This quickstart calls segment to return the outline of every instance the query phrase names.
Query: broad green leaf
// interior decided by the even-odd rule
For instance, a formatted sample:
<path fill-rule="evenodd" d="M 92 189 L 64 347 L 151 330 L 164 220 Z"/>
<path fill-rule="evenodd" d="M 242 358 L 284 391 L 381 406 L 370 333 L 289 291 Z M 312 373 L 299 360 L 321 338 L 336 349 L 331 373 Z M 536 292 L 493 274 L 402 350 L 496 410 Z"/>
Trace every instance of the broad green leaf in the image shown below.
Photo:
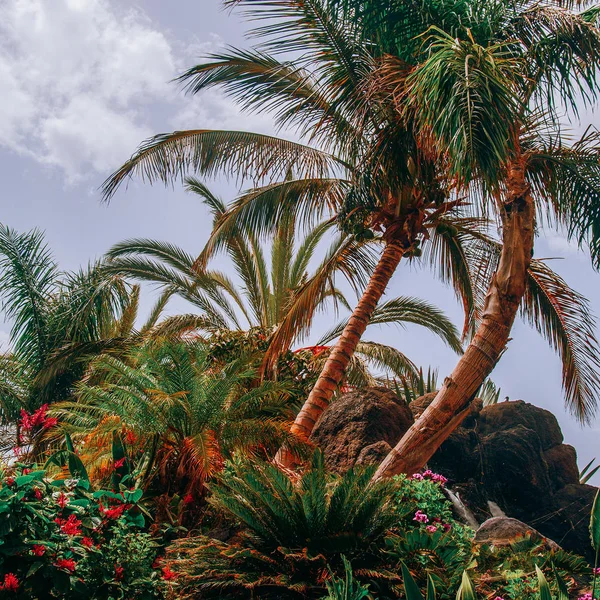
<path fill-rule="evenodd" d="M 543 573 L 536 564 L 536 572 L 539 584 L 539 596 L 540 600 L 553 600 L 550 588 L 548 583 Z"/>
<path fill-rule="evenodd" d="M 477 599 L 473 585 L 466 571 L 464 571 L 462 577 L 462 582 L 460 587 L 457 593 L 457 600 L 477 600 Z"/>
<path fill-rule="evenodd" d="M 430 574 L 428 577 L 427 592 L 427 600 L 436 600 L 436 592 L 434 583 L 432 578 Z"/>
<path fill-rule="evenodd" d="M 600 489 L 596 495 L 594 501 L 591 514 L 590 523 L 590 534 L 593 548 L 595 549 L 597 554 L 600 549 Z M 599 565 L 595 564 L 594 566 L 596 567 Z"/>
<path fill-rule="evenodd" d="M 557 600 L 569 600 L 568 588 L 564 580 L 554 565 L 552 565 L 553 571 L 556 580 L 558 591 L 558 596 Z"/>
<path fill-rule="evenodd" d="M 423 597 L 415 581 L 410 572 L 404 563 L 402 564 L 403 583 L 407 600 L 423 600 Z"/>

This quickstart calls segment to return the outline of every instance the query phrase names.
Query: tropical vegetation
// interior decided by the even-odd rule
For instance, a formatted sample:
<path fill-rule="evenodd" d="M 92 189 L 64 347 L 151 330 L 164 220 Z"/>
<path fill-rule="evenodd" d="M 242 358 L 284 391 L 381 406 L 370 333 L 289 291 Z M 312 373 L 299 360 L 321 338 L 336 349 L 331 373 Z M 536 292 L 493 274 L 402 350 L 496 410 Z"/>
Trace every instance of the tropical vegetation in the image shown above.
<path fill-rule="evenodd" d="M 540 230 L 553 229 L 584 248 L 596 268 L 600 266 L 600 136 L 593 128 L 572 142 L 561 117 L 597 100 L 600 59 L 600 7 L 576 1 L 440 0 L 224 0 L 253 22 L 251 48 L 226 48 L 178 77 L 192 96 L 216 86 L 244 110 L 271 114 L 278 136 L 202 129 L 161 134 L 146 141 L 102 186 L 107 201 L 130 175 L 171 184 L 179 179 L 212 218 L 212 231 L 199 247 L 188 250 L 169 240 L 135 238 L 112 245 L 103 257 L 73 272 L 61 271 L 41 231 L 18 232 L 0 223 L 0 294 L 3 316 L 11 326 L 9 347 L 0 354 L 0 597 L 38 598 L 237 598 L 319 600 L 553 600 L 592 600 L 600 595 L 600 497 L 591 509 L 590 538 L 597 557 L 593 565 L 530 531 L 504 544 L 481 543 L 456 514 L 445 476 L 427 469 L 428 460 L 470 413 L 477 397 L 487 406 L 497 403 L 502 392 L 489 377 L 507 347 L 517 315 L 538 331 L 560 357 L 566 406 L 581 424 L 592 422 L 600 393 L 600 354 L 591 304 L 534 252 Z M 325 411 L 341 394 L 373 386 L 386 387 L 407 414 L 424 395 L 432 400 L 382 461 L 333 473 L 311 434 Z M 459 356 L 455 370 L 438 385 L 438 369 L 411 361 L 411 332 L 389 345 L 364 338 L 376 329 L 409 325 L 428 331 Z M 464 317 L 458 329 L 438 306 L 412 295 L 385 297 L 392 278 L 402 276 L 406 267 L 422 269 L 453 288 Z M 229 203 L 217 197 L 203 181 L 220 173 L 238 182 L 238 191 Z M 577 476 L 588 484 L 599 468 L 591 461 Z M 142 299 L 153 294 L 154 306 L 142 316 Z M 327 315 L 328 332 L 320 325 L 318 315 Z"/>

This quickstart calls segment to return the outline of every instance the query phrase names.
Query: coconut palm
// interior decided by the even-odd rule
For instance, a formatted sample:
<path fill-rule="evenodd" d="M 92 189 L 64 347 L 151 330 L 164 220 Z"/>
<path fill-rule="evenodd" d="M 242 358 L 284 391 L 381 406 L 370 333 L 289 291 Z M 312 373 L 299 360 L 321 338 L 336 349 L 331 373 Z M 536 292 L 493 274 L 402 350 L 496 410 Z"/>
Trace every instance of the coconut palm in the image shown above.
<path fill-rule="evenodd" d="M 557 111 L 552 101 L 546 111 L 532 110 L 559 88 L 564 92 L 563 102 L 574 107 L 578 91 L 592 98 L 599 45 L 594 10 L 579 14 L 561 3 L 464 2 L 389 3 L 389 10 L 357 1 L 281 0 L 265 3 L 248 0 L 230 0 L 262 23 L 254 33 L 262 39 L 257 49 L 224 52 L 181 76 L 193 94 L 219 84 L 245 108 L 272 111 L 279 126 L 295 127 L 308 144 L 241 132 L 195 130 L 158 136 L 148 141 L 104 186 L 108 198 L 125 178 L 136 173 L 151 181 L 161 179 L 168 182 L 189 169 L 210 176 L 223 169 L 234 171 L 240 179 L 253 178 L 254 188 L 241 195 L 228 216 L 216 228 L 208 249 L 223 243 L 243 218 L 259 235 L 270 230 L 290 210 L 304 220 L 334 213 L 342 226 L 359 234 L 381 232 L 385 248 L 363 295 L 293 426 L 294 434 L 306 438 L 339 384 L 379 299 L 403 256 L 419 253 L 443 217 L 465 204 L 497 214 L 502 226 L 503 249 L 478 330 L 466 354 L 423 419 L 433 419 L 427 427 L 416 426 L 407 434 L 400 453 L 414 462 L 400 466 L 397 451 L 389 465 L 410 471 L 423 462 L 466 413 L 470 399 L 500 358 L 525 291 L 533 243 L 535 205 L 568 226 L 569 235 L 596 247 L 598 214 L 598 153 L 594 135 L 568 147 L 555 124 Z M 579 418 L 589 417 L 596 399 L 592 395 L 566 396 Z M 385 15 L 385 24 L 372 16 Z"/>
<path fill-rule="evenodd" d="M 309 229 L 303 237 L 298 239 L 299 229 L 292 214 L 280 220 L 268 249 L 258 241 L 250 224 L 240 227 L 223 244 L 239 279 L 235 282 L 225 274 L 199 266 L 203 254 L 197 259 L 174 245 L 151 240 L 127 240 L 108 250 L 110 272 L 157 284 L 179 294 L 202 312 L 171 318 L 159 329 L 165 331 L 173 324 L 213 334 L 224 329 L 243 330 L 260 328 L 269 339 L 262 367 L 273 366 L 270 357 L 279 357 L 308 335 L 315 314 L 329 306 L 351 309 L 345 296 L 336 285 L 336 275 L 341 274 L 357 292 L 364 287 L 375 264 L 375 240 L 359 242 L 355 236 L 342 233 L 334 236 L 323 260 L 310 272 L 319 244 L 331 236 L 332 223 L 327 221 Z M 388 301 L 373 314 L 372 324 L 411 323 L 427 327 L 457 352 L 462 351 L 458 331 L 439 309 L 424 301 L 409 297 L 401 297 Z M 376 383 L 367 368 L 369 364 L 397 376 L 417 377 L 417 368 L 399 349 L 365 340 L 357 347 L 357 357 L 351 363 L 347 379 L 350 384 L 365 385 Z M 190 177 L 187 181 L 188 190 L 198 195 L 211 210 L 216 224 L 227 214 L 227 207 L 200 182 Z M 343 323 L 318 342 L 319 352 L 315 352 L 315 364 L 322 365 L 330 349 L 328 345 L 344 328 Z M 266 256 L 270 250 L 270 266 Z"/>

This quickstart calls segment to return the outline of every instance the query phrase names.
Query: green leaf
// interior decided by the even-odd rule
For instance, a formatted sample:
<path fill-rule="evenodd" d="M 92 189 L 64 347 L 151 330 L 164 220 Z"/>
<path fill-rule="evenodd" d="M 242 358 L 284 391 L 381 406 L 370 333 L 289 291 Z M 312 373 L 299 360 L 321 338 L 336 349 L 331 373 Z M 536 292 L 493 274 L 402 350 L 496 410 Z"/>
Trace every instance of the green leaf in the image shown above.
<path fill-rule="evenodd" d="M 554 565 L 552 565 L 554 575 L 556 580 L 558 591 L 558 596 L 557 600 L 569 600 L 569 595 L 567 586 L 564 580 Z"/>
<path fill-rule="evenodd" d="M 550 587 L 543 573 L 536 564 L 536 572 L 539 584 L 539 596 L 540 600 L 553 600 L 551 592 Z"/>
<path fill-rule="evenodd" d="M 462 582 L 460 587 L 457 593 L 457 600 L 477 600 L 477 599 L 473 585 L 466 571 L 464 571 L 462 577 Z"/>
<path fill-rule="evenodd" d="M 593 505 L 591 514 L 590 523 L 590 533 L 592 545 L 595 550 L 597 555 L 600 550 L 600 489 L 596 494 Z M 596 567 L 599 565 L 595 564 L 594 566 Z"/>
<path fill-rule="evenodd" d="M 432 578 L 430 574 L 428 577 L 427 590 L 427 600 L 436 600 L 436 592 L 434 583 Z"/>
<path fill-rule="evenodd" d="M 420 590 L 410 572 L 404 563 L 402 564 L 403 583 L 407 600 L 424 600 Z"/>

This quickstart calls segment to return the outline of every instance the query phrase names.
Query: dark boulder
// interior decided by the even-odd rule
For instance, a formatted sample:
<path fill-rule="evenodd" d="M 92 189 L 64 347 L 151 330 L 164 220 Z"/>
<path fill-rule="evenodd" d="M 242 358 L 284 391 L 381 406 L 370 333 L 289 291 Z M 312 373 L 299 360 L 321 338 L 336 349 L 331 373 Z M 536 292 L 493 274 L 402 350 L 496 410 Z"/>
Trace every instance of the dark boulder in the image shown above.
<path fill-rule="evenodd" d="M 539 439 L 543 450 L 547 450 L 563 442 L 563 435 L 555 416 L 550 412 L 518 399 L 517 401 L 503 402 L 485 407 L 479 414 L 477 427 L 481 436 L 512 429 L 519 425 L 535 433 Z"/>
<path fill-rule="evenodd" d="M 546 451 L 543 456 L 548 466 L 549 474 L 550 479 L 555 491 L 560 489 L 567 485 L 574 484 L 579 484 L 579 471 L 577 463 L 577 453 L 573 446 L 565 444 L 560 444 Z"/>
<path fill-rule="evenodd" d="M 574 447 L 564 444 L 560 426 L 552 413 L 522 401 L 502 402 L 485 408 L 477 399 L 470 414 L 456 431 L 452 433 L 432 458 L 428 466 L 446 476 L 452 489 L 480 523 L 492 517 L 489 502 L 495 503 L 507 516 L 518 519 L 564 548 L 593 559 L 588 530 L 589 516 L 597 487 L 580 485 L 576 453 Z M 311 440 L 323 450 L 327 467 L 334 471 L 344 472 L 355 464 L 378 464 L 411 425 L 433 401 L 435 394 L 428 394 L 417 399 L 408 406 L 392 392 L 384 388 L 369 388 L 345 394 L 332 403 L 315 428 Z"/>
<path fill-rule="evenodd" d="M 554 540 L 564 548 L 585 556 L 592 564 L 594 561 L 594 552 L 590 544 L 589 524 L 591 511 L 598 488 L 589 485 L 571 484 L 562 488 L 552 496 L 551 510 L 542 512 L 534 517 L 531 521 L 544 535 Z"/>
<path fill-rule="evenodd" d="M 451 486 L 460 493 L 460 497 L 478 519 L 484 520 L 490 516 L 488 501 L 496 503 L 508 516 L 517 518 L 567 549 L 591 558 L 592 554 L 588 530 L 589 516 L 596 487 L 580 486 L 576 452 L 573 447 L 562 443 L 563 436 L 556 418 L 550 412 L 521 401 L 513 401 L 486 407 L 474 416 L 475 422 L 457 429 L 440 448 L 429 463 L 430 467 L 445 474 Z"/>
<path fill-rule="evenodd" d="M 413 416 L 406 403 L 398 398 L 395 393 L 386 388 L 373 387 L 350 392 L 342 395 L 331 403 L 315 427 L 311 436 L 311 441 L 322 450 L 327 468 L 335 472 L 343 473 L 354 465 L 363 449 L 382 441 L 393 447 L 413 423 Z"/>

